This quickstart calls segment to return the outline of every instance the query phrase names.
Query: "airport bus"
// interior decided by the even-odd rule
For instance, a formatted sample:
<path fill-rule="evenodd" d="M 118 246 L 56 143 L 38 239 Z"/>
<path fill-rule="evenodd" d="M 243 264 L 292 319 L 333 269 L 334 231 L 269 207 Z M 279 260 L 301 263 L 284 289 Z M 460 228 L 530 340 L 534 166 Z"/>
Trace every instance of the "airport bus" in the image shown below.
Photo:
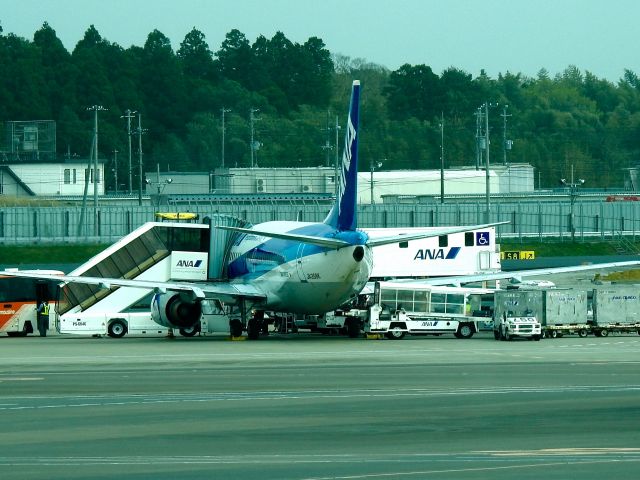
<path fill-rule="evenodd" d="M 10 336 L 24 336 L 39 331 L 40 335 L 45 336 L 48 330 L 54 328 L 55 313 L 54 308 L 57 282 L 49 280 L 41 280 L 32 278 L 0 276 L 0 333 Z M 63 271 L 51 270 L 39 270 L 36 272 L 57 275 L 63 275 Z M 40 309 L 41 321 L 38 323 L 38 308 L 42 304 Z"/>

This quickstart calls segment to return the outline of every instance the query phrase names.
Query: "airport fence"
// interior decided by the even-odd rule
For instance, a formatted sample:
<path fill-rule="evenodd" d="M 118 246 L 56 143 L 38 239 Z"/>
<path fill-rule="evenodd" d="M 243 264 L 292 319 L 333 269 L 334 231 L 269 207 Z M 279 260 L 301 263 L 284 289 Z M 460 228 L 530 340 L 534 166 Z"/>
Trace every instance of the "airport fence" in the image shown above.
<path fill-rule="evenodd" d="M 359 226 L 363 228 L 385 227 L 392 228 L 446 226 L 508 221 L 496 229 L 499 238 L 523 238 L 538 237 L 541 241 L 548 237 L 582 240 L 595 237 L 603 239 L 618 238 L 622 235 L 632 240 L 640 230 L 640 202 L 576 202 L 573 206 L 568 202 L 515 202 L 492 203 L 488 218 L 484 202 L 468 202 L 437 204 L 385 204 L 361 205 L 358 210 Z M 146 222 L 155 220 L 156 206 L 115 206 L 105 205 L 84 210 L 80 206 L 4 207 L 0 209 L 0 243 L 13 244 L 48 242 L 55 243 L 112 242 Z M 320 204 L 305 205 L 285 204 L 219 204 L 215 206 L 191 204 L 188 211 L 199 214 L 200 220 L 214 213 L 232 215 L 254 223 L 276 220 L 321 221 L 328 215 L 329 206 Z M 162 211 L 179 211 L 173 207 Z"/>

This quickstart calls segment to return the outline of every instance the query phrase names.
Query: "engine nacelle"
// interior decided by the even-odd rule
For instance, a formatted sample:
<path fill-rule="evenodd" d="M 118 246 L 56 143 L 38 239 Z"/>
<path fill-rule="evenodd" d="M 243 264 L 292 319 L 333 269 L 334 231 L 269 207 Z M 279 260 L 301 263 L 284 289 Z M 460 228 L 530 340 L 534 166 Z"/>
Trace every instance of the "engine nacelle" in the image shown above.
<path fill-rule="evenodd" d="M 194 300 L 183 294 L 173 292 L 169 293 L 159 293 L 154 295 L 151 304 L 151 315 L 153 320 L 160 325 L 170 328 L 188 329 L 194 326 L 200 321 L 202 313 L 202 306 L 200 301 Z"/>

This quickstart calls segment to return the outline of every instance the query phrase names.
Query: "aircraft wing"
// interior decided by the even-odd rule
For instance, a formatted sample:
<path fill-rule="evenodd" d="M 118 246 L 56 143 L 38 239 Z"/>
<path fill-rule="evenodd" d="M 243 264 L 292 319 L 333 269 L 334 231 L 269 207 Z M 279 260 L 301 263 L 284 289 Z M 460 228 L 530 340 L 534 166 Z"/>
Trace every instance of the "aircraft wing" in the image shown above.
<path fill-rule="evenodd" d="M 64 275 L 47 274 L 43 273 L 7 270 L 0 272 L 1 275 L 32 278 L 52 280 L 59 282 L 78 283 L 93 285 L 105 289 L 109 289 L 113 287 L 127 287 L 147 289 L 162 293 L 169 291 L 181 292 L 190 294 L 194 299 L 215 298 L 228 303 L 233 303 L 239 298 L 246 298 L 256 300 L 266 300 L 266 295 L 251 285 L 226 282 L 167 282 L 143 280 Z"/>
<path fill-rule="evenodd" d="M 506 271 L 482 274 L 441 277 L 436 277 L 418 280 L 421 284 L 436 285 L 453 285 L 458 286 L 462 284 L 476 282 L 494 280 L 510 280 L 516 283 L 520 281 L 525 277 L 532 277 L 583 271 L 604 269 L 637 267 L 640 266 L 640 260 L 635 261 L 629 261 L 602 263 L 561 267 L 511 271 Z M 397 281 L 402 283 L 402 280 Z"/>
<path fill-rule="evenodd" d="M 450 234 L 464 232 L 486 228 L 509 223 L 509 221 L 503 221 L 505 222 L 500 222 L 476 225 L 435 228 L 428 232 L 424 232 L 409 234 L 404 234 L 382 237 L 371 238 L 367 241 L 367 245 L 373 247 L 390 244 L 398 243 Z"/>
<path fill-rule="evenodd" d="M 352 244 L 342 240 L 333 238 L 318 237 L 284 232 L 269 232 L 237 227 L 223 226 L 216 226 L 215 228 L 258 236 L 264 236 L 268 237 L 301 242 L 329 248 L 337 249 L 349 246 Z"/>

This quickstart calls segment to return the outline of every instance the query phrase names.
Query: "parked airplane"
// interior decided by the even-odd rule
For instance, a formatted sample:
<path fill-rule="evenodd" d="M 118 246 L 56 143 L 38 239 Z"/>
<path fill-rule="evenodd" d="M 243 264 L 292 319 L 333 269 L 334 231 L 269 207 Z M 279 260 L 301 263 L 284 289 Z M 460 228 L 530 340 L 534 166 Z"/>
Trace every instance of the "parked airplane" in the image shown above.
<path fill-rule="evenodd" d="M 357 179 L 360 82 L 353 81 L 339 186 L 335 204 L 323 223 L 277 221 L 262 223 L 249 228 L 222 226 L 215 227 L 237 233 L 227 266 L 228 280 L 200 282 L 167 282 L 79 276 L 56 276 L 54 280 L 90 284 L 105 288 L 121 286 L 155 289 L 151 306 L 152 318 L 160 325 L 170 328 L 189 329 L 199 322 L 202 311 L 202 300 L 206 298 L 237 306 L 240 312 L 240 319 L 232 320 L 230 326 L 232 336 L 240 335 L 245 326 L 250 337 L 258 337 L 265 311 L 277 311 L 294 313 L 320 314 L 337 309 L 356 296 L 368 281 L 372 268 L 372 247 L 484 228 L 500 223 L 439 228 L 425 232 L 369 238 L 367 234 L 357 229 Z M 40 278 L 51 278 L 44 275 L 25 274 L 8 271 L 1 274 L 20 276 L 36 276 Z"/>

